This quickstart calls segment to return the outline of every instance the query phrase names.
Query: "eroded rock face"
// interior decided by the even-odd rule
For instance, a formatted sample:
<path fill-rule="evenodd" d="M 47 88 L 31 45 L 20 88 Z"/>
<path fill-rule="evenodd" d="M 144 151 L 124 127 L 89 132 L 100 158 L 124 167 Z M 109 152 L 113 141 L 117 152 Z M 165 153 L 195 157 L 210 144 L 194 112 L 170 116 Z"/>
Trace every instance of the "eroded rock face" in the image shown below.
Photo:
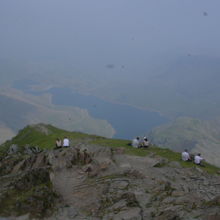
<path fill-rule="evenodd" d="M 150 219 L 163 220 L 214 219 L 218 219 L 220 211 L 220 202 L 219 198 L 220 192 L 220 177 L 215 175 L 210 175 L 200 170 L 193 168 L 183 168 L 178 164 L 170 163 L 162 158 L 149 156 L 143 157 L 126 155 L 122 150 L 115 150 L 98 146 L 82 144 L 75 147 L 53 150 L 31 154 L 11 154 L 0 161 L 0 217 L 9 220 L 16 219 L 23 219 L 68 220 L 87 220 L 123 220 L 141 220 Z"/>
<path fill-rule="evenodd" d="M 55 203 L 56 197 L 57 197 L 53 189 L 51 184 L 48 170 L 44 168 L 38 168 L 22 172 L 18 174 L 10 174 L 6 176 L 1 176 L 1 184 L 0 205 L 1 203 L 0 209 L 1 215 L 6 216 L 15 215 L 13 216 L 18 216 L 26 214 L 30 214 L 30 217 L 37 217 L 39 218 L 43 216 L 49 215 L 52 210 Z"/>

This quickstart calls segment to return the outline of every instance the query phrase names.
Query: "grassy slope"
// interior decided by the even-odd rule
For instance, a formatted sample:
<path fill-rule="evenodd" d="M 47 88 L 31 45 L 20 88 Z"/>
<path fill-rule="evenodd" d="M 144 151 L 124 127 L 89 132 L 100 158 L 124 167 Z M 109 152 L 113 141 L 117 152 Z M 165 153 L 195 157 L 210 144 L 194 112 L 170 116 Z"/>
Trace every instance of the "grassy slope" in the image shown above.
<path fill-rule="evenodd" d="M 182 167 L 188 168 L 191 167 L 197 167 L 193 163 L 183 162 L 180 157 L 180 153 L 172 151 L 172 150 L 165 148 L 160 148 L 154 145 L 155 146 L 152 146 L 148 149 L 135 149 L 128 145 L 130 142 L 131 141 L 123 140 L 112 139 L 108 139 L 100 138 L 102 139 L 97 139 L 92 141 L 92 143 L 97 144 L 102 146 L 113 147 L 122 147 L 126 149 L 126 151 L 125 152 L 132 155 L 142 156 L 146 156 L 150 154 L 151 153 L 153 153 L 157 155 L 168 159 L 168 161 L 176 161 L 180 163 Z M 207 163 L 205 163 L 205 167 L 199 167 L 206 171 L 210 173 L 217 173 L 219 170 L 220 172 L 220 168 L 217 167 Z"/>
<path fill-rule="evenodd" d="M 162 147 L 164 146 L 168 147 L 173 150 L 181 151 L 186 148 L 194 153 L 200 152 L 205 158 L 213 164 L 220 166 L 219 160 L 215 155 L 220 153 L 220 139 L 219 141 L 220 124 L 219 120 L 208 121 L 190 118 L 186 117 L 182 117 L 177 119 L 172 123 L 155 128 L 150 135 L 150 138 L 154 144 Z"/>
<path fill-rule="evenodd" d="M 47 131 L 48 129 L 48 134 L 46 134 L 39 129 L 34 126 L 27 126 L 19 132 L 17 136 L 8 141 L 1 145 L 1 149 L 3 150 L 3 148 L 6 149 L 12 144 L 17 144 L 17 145 L 22 147 L 26 145 L 34 146 L 38 146 L 43 149 L 51 149 L 54 147 L 56 138 L 63 138 L 66 136 L 71 140 L 73 144 L 78 141 L 83 140 L 87 138 L 92 137 L 92 135 L 89 135 L 78 132 L 71 132 L 56 128 L 56 127 L 50 125 L 46 125 Z"/>
<path fill-rule="evenodd" d="M 33 146 L 38 146 L 43 149 L 53 149 L 55 141 L 57 137 L 62 138 L 66 136 L 71 140 L 71 145 L 76 145 L 74 144 L 81 143 L 86 142 L 86 143 L 99 145 L 105 147 L 120 148 L 125 148 L 125 152 L 130 155 L 145 156 L 151 153 L 167 158 L 170 161 L 177 161 L 184 167 L 192 167 L 196 166 L 192 163 L 188 163 L 181 161 L 179 153 L 172 151 L 168 149 L 160 148 L 153 146 L 146 150 L 142 149 L 136 149 L 129 146 L 130 141 L 128 140 L 110 139 L 97 136 L 93 135 L 90 135 L 78 132 L 70 132 L 56 128 L 50 125 L 42 125 L 38 126 L 28 126 L 21 130 L 18 135 L 11 140 L 4 143 L 0 148 L 0 154 L 3 155 L 8 147 L 12 144 L 16 144 L 21 147 L 27 145 L 27 144 Z M 202 168 L 210 173 L 217 173 L 220 169 L 216 167 L 206 163 L 206 167 Z M 45 128 L 48 134 L 42 133 L 42 126 Z"/>

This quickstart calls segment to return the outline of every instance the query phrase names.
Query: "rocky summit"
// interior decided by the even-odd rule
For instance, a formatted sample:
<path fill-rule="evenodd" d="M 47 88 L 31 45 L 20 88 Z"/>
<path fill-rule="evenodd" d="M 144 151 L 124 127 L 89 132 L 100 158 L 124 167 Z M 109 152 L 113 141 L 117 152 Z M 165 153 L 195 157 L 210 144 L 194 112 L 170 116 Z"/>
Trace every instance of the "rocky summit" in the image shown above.
<path fill-rule="evenodd" d="M 56 220 L 181 220 L 220 220 L 220 180 L 219 169 L 215 167 L 210 167 L 207 163 L 205 168 L 196 166 L 191 163 L 180 161 L 172 151 L 152 146 L 148 149 L 134 149 L 127 145 L 128 141 L 115 140 L 77 133 L 66 133 L 70 138 L 72 147 L 66 148 L 53 149 L 52 142 L 57 135 L 59 130 L 49 126 L 38 125 L 34 127 L 30 125 L 21 131 L 15 138 L 1 146 L 2 151 L 0 161 L 0 220 L 26 220 L 33 219 Z M 65 135 L 63 130 L 59 135 Z M 42 135 L 40 140 L 38 135 Z"/>

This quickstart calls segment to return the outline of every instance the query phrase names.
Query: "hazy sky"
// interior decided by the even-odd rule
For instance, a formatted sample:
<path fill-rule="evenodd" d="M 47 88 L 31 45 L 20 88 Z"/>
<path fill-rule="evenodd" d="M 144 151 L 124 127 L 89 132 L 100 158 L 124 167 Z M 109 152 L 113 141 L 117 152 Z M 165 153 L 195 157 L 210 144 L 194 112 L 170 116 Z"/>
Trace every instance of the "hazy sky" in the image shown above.
<path fill-rule="evenodd" d="M 0 58 L 17 59 L 27 59 L 31 61 L 49 61 L 64 62 L 72 64 L 75 68 L 83 72 L 100 73 L 104 71 L 112 71 L 117 73 L 125 71 L 130 73 L 143 74 L 151 70 L 187 54 L 220 57 L 220 31 L 219 27 L 220 19 L 220 0 L 214 0 L 104 0 L 11 0 L 0 0 Z"/>

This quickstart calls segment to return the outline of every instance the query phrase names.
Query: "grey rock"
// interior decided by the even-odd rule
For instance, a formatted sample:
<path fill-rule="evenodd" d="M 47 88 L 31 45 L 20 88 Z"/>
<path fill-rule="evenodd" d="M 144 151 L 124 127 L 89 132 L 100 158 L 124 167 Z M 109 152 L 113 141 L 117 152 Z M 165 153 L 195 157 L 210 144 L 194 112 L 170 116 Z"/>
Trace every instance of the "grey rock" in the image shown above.
<path fill-rule="evenodd" d="M 113 220 L 142 220 L 141 209 L 137 207 L 133 208 L 131 208 L 127 210 L 122 211 L 117 214 L 113 216 Z"/>
<path fill-rule="evenodd" d="M 171 210 L 167 210 L 161 213 L 160 214 L 159 216 L 155 217 L 155 220 L 180 220 L 180 217 L 179 216 L 175 211 Z"/>
<path fill-rule="evenodd" d="M 181 164 L 179 162 L 175 161 L 171 161 L 170 163 L 169 161 L 169 166 L 175 168 L 182 168 Z"/>
<path fill-rule="evenodd" d="M 29 145 L 25 146 L 24 151 L 25 154 L 30 154 L 28 155 L 40 153 L 42 150 L 37 146 L 27 146 Z"/>
<path fill-rule="evenodd" d="M 186 168 L 180 167 L 176 162 L 170 163 L 166 160 L 155 155 L 152 157 L 148 156 L 142 157 L 127 155 L 120 151 L 94 145 L 83 143 L 76 147 L 64 148 L 40 152 L 36 149 L 27 148 L 31 152 L 25 155 L 17 154 L 10 154 L 0 161 L 0 202 L 4 202 L 4 198 L 10 198 L 15 195 L 10 192 L 23 192 L 21 196 L 28 195 L 28 198 L 19 203 L 19 196 L 17 202 L 23 209 L 25 213 L 32 213 L 36 210 L 40 210 L 39 212 L 45 213 L 44 220 L 108 220 L 112 219 L 137 220 L 142 219 L 157 220 L 170 219 L 193 220 L 199 216 L 207 216 L 207 218 L 218 218 L 219 198 L 215 196 L 220 194 L 220 175 L 211 175 L 194 168 Z M 16 220 L 9 216 L 4 218 L 8 220 Z M 12 203 L 13 210 L 17 210 L 16 205 Z M 55 191 L 57 200 L 52 196 Z M 54 208 L 50 207 L 51 203 Z"/>
<path fill-rule="evenodd" d="M 116 179 L 118 180 L 111 183 L 111 188 L 116 189 L 126 189 L 128 187 L 129 183 L 129 181 L 127 180 Z"/>
<path fill-rule="evenodd" d="M 158 158 L 154 165 L 152 166 L 155 167 L 160 167 L 165 166 L 168 162 L 169 161 L 165 158 Z"/>
<path fill-rule="evenodd" d="M 112 211 L 114 212 L 115 211 L 116 212 L 127 208 L 127 204 L 126 200 L 122 199 L 124 200 L 119 200 L 121 201 L 117 202 L 107 210 Z"/>
<path fill-rule="evenodd" d="M 13 154 L 17 153 L 19 149 L 17 145 L 15 144 L 14 144 L 10 146 L 8 152 L 8 154 Z"/>

